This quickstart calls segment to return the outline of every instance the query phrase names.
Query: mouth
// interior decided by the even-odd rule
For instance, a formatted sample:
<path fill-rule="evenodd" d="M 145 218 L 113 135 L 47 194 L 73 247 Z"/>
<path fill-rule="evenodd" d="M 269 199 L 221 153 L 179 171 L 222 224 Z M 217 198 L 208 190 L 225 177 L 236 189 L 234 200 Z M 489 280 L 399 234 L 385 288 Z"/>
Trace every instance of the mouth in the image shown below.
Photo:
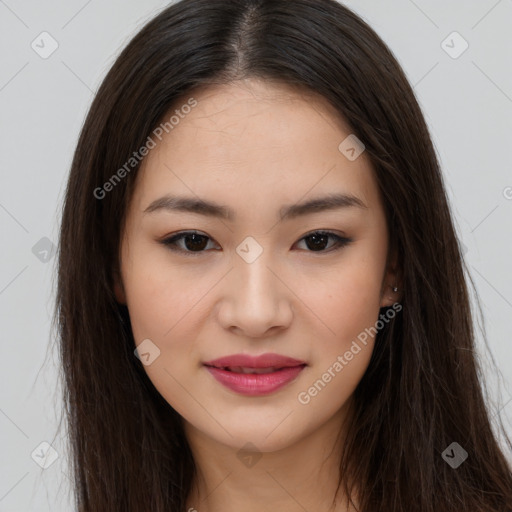
<path fill-rule="evenodd" d="M 300 364 L 284 366 L 251 367 L 249 366 L 219 366 L 208 364 L 204 364 L 205 369 L 212 375 L 215 380 L 231 391 L 241 395 L 250 396 L 263 396 L 276 392 L 297 379 L 307 365 L 305 362 Z"/>

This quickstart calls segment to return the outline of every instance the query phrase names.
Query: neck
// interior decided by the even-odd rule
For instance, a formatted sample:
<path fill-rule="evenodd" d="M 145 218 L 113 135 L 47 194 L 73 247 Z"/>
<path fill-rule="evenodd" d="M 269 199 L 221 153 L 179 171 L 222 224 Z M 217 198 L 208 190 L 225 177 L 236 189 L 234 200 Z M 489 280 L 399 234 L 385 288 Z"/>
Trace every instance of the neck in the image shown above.
<path fill-rule="evenodd" d="M 309 510 L 328 512 L 349 512 L 357 510 L 338 486 L 340 478 L 339 464 L 344 437 L 341 427 L 344 414 L 341 410 L 320 428 L 294 443 L 276 451 L 260 453 L 254 445 L 242 443 L 242 449 L 216 442 L 184 420 L 184 427 L 196 464 L 196 472 L 192 485 L 192 490 L 188 497 L 186 510 L 190 512 L 231 512 L 235 511 L 256 512 L 263 510 L 279 510 L 283 512 L 302 512 Z"/>

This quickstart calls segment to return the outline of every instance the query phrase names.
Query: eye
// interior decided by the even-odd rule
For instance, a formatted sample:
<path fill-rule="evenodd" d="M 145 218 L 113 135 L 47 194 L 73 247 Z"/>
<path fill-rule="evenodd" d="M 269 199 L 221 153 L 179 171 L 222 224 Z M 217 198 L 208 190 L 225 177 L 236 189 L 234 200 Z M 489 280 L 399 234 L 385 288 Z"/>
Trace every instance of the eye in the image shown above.
<path fill-rule="evenodd" d="M 189 231 L 176 234 L 171 237 L 161 241 L 161 243 L 173 251 L 191 254 L 204 252 L 208 245 L 209 237 L 194 231 Z M 309 252 L 330 252 L 334 250 L 338 250 L 352 242 L 352 239 L 340 236 L 330 231 L 315 231 L 300 239 L 299 242 L 305 241 Z M 329 246 L 328 239 L 331 239 L 335 242 Z"/>
<path fill-rule="evenodd" d="M 338 250 L 346 246 L 353 241 L 353 239 L 340 236 L 335 233 L 328 231 L 315 231 L 303 237 L 299 242 L 306 241 L 306 245 L 311 251 L 309 252 L 330 252 L 334 250 Z M 330 246 L 328 250 L 325 250 L 329 238 L 333 239 L 334 243 Z"/>
<path fill-rule="evenodd" d="M 194 231 L 188 231 L 179 233 L 171 237 L 166 239 L 161 242 L 172 250 L 177 252 L 192 253 L 203 253 L 209 239 L 208 235 L 203 235 Z M 177 242 L 183 242 L 185 247 L 184 249 L 182 244 L 178 244 Z"/>

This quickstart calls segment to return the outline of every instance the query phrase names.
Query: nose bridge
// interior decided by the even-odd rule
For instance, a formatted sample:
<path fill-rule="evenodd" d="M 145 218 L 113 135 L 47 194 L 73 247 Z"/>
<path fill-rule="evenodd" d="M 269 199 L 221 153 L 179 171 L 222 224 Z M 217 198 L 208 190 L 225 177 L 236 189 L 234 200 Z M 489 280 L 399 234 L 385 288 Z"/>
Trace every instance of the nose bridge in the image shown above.
<path fill-rule="evenodd" d="M 278 277 L 275 268 L 275 262 L 269 250 L 258 250 L 259 254 L 253 251 L 257 249 L 251 240 L 248 245 L 240 244 L 234 257 L 234 266 L 223 293 L 220 321 L 227 327 L 237 327 L 248 335 L 258 336 L 273 327 L 286 325 L 291 319 L 291 311 L 286 291 L 287 289 Z M 246 249 L 246 251 L 240 254 L 240 249 Z"/>
<path fill-rule="evenodd" d="M 237 302 L 241 305 L 250 305 L 259 309 L 271 306 L 271 303 L 275 303 L 278 298 L 275 294 L 279 292 L 274 273 L 270 271 L 269 267 L 272 268 L 272 256 L 270 250 L 266 249 L 261 251 L 254 259 L 254 248 L 249 246 L 253 254 L 253 258 L 248 259 L 243 256 L 237 255 L 235 261 L 234 277 L 237 296 Z M 238 248 L 237 253 L 242 249 Z"/>

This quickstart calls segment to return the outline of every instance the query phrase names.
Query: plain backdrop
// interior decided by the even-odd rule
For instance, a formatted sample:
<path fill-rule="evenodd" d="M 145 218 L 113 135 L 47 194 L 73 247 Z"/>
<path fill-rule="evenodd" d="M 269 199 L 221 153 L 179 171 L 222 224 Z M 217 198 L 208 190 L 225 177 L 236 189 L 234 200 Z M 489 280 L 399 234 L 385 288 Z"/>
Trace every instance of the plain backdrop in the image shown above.
<path fill-rule="evenodd" d="M 26 0 L 0 0 L 0 177 L 0 219 L 1 253 L 0 286 L 1 343 L 0 372 L 2 379 L 0 390 L 0 512 L 56 512 L 72 510 L 66 461 L 65 428 L 59 430 L 60 404 L 57 358 L 49 324 L 54 305 L 55 267 L 54 249 L 58 241 L 59 212 L 76 140 L 92 98 L 114 59 L 142 25 L 169 4 L 156 0 L 73 0 L 65 2 Z M 491 392 L 493 417 L 503 419 L 508 433 L 512 436 L 512 357 L 510 327 L 512 312 L 512 228 L 512 137 L 512 0 L 414 0 L 356 0 L 346 2 L 378 32 L 401 63 L 424 111 L 443 169 L 458 232 L 465 247 L 465 257 L 483 307 L 489 350 L 480 338 L 479 345 Z M 47 469 L 40 468 L 41 453 L 49 454 L 45 461 L 54 461 Z M 498 364 L 498 372 L 489 364 L 493 356 Z"/>

